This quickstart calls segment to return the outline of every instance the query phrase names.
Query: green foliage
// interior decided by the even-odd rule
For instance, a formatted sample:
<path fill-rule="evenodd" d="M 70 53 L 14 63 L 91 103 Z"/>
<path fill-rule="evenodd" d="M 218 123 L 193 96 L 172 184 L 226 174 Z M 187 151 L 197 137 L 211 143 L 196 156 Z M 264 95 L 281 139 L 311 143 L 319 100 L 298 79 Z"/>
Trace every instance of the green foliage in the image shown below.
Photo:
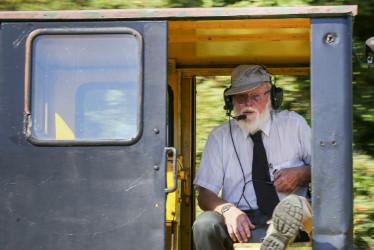
<path fill-rule="evenodd" d="M 374 245 L 374 229 L 373 225 L 374 217 L 374 187 L 373 183 L 374 175 L 374 159 L 366 155 L 354 155 L 354 167 L 353 171 L 354 185 L 354 237 L 355 249 L 373 249 Z"/>
<path fill-rule="evenodd" d="M 166 0 L 146 0 L 148 1 L 140 0 L 127 1 L 119 0 L 3 0 L 0 4 L 0 10 L 62 10 L 97 9 L 106 9 L 147 8 L 158 8 L 167 6 Z"/>
<path fill-rule="evenodd" d="M 89 4 L 90 8 L 99 9 L 117 9 L 138 8 L 158 8 L 165 7 L 165 1 L 161 0 L 149 0 L 145 1 L 141 0 L 128 1 L 118 0 L 109 0 L 111 1 L 105 0 L 89 0 Z"/>
<path fill-rule="evenodd" d="M 88 1 L 86 0 L 61 0 L 63 1 L 57 0 L 3 0 L 3 1 L 0 5 L 0 9 L 5 10 L 47 10 L 70 9 L 81 9 L 88 5 Z"/>
<path fill-rule="evenodd" d="M 216 126 L 222 123 L 227 120 L 223 106 L 224 106 L 223 93 L 224 89 L 230 85 L 230 81 L 229 77 L 207 77 L 209 78 L 201 77 L 197 77 L 197 86 L 196 103 L 197 107 L 196 120 L 196 130 L 198 131 L 196 135 L 196 139 L 197 143 L 196 147 L 197 157 L 197 163 L 199 163 L 204 144 L 209 132 Z"/>
<path fill-rule="evenodd" d="M 353 77 L 354 82 L 353 83 L 353 134 L 354 148 L 356 151 L 368 153 L 372 156 L 374 155 L 374 130 L 372 129 L 374 126 L 374 108 L 373 101 L 374 91 L 373 87 L 374 77 L 374 70 L 372 70 L 372 73 L 358 72 L 357 75 Z"/>
<path fill-rule="evenodd" d="M 201 7 L 203 4 L 203 0 L 168 0 L 168 7 L 174 8 L 179 7 L 177 8 L 194 7 Z"/>
<path fill-rule="evenodd" d="M 274 79 L 274 83 L 279 87 L 283 89 L 284 93 L 284 101 L 282 105 L 281 109 L 293 110 L 303 116 L 307 121 L 310 125 L 311 118 L 310 103 L 310 81 L 308 76 L 279 76 Z"/>
<path fill-rule="evenodd" d="M 253 6 L 251 7 L 260 6 L 304 6 L 309 5 L 309 3 L 313 0 L 246 0 L 242 1 L 238 0 L 231 0 L 227 1 L 223 0 L 215 0 L 213 1 L 221 2 L 221 5 L 216 5 L 219 6 L 231 6 L 236 7 Z"/>

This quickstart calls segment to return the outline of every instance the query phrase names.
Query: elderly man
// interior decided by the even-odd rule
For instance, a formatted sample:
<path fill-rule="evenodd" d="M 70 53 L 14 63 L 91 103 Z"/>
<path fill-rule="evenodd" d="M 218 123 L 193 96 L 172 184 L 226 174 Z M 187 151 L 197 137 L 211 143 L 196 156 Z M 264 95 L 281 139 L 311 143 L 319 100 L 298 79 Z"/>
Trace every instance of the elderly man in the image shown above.
<path fill-rule="evenodd" d="M 240 65 L 233 70 L 230 87 L 224 91 L 225 107 L 230 118 L 232 108 L 235 114 L 234 118 L 212 130 L 206 142 L 201 161 L 194 183 L 195 187 L 199 194 L 198 199 L 199 205 L 204 212 L 197 218 L 193 225 L 194 241 L 197 250 L 201 249 L 206 250 L 232 249 L 234 242 L 262 242 L 261 249 L 284 249 L 299 236 L 299 231 L 307 232 L 306 239 L 311 232 L 311 208 L 306 198 L 311 175 L 311 150 L 310 143 L 311 131 L 304 118 L 294 112 L 288 111 L 277 111 L 282 93 L 280 89 L 271 84 L 271 76 L 264 67 L 257 65 Z"/>

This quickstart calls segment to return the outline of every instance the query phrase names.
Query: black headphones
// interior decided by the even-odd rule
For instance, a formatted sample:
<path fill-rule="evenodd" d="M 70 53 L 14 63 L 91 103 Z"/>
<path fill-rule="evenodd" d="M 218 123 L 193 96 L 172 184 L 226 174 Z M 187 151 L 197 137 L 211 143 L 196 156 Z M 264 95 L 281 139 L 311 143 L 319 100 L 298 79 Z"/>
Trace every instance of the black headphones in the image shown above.
<path fill-rule="evenodd" d="M 272 84 L 272 86 L 270 90 L 271 100 L 271 105 L 273 109 L 274 110 L 278 110 L 280 107 L 283 101 L 283 89 L 278 87 L 275 86 L 277 85 Z M 223 95 L 225 104 L 223 108 L 227 111 L 230 112 L 233 110 L 233 100 L 232 102 L 233 96 L 231 95 L 225 95 L 226 91 L 228 91 L 231 87 L 230 85 L 230 87 L 225 89 Z"/>
<path fill-rule="evenodd" d="M 226 110 L 228 116 L 230 114 L 234 107 L 233 106 L 233 97 L 231 95 L 227 95 L 226 97 L 225 93 L 231 88 L 231 86 L 227 88 L 226 87 L 223 94 L 224 102 L 225 104 L 223 108 L 225 109 L 223 110 Z"/>
<path fill-rule="evenodd" d="M 274 84 L 273 83 L 270 92 L 271 90 L 271 103 L 273 110 L 278 110 L 282 104 L 283 100 L 283 89 L 278 87 Z"/>
<path fill-rule="evenodd" d="M 280 107 L 283 101 L 283 89 L 278 87 L 277 88 L 275 84 L 272 84 L 271 87 L 270 91 L 271 99 L 271 105 L 273 110 L 278 110 Z M 226 96 L 225 93 L 232 87 L 230 86 L 224 90 L 223 96 L 225 104 L 223 108 L 226 110 L 227 115 L 229 115 L 233 109 L 233 96 L 231 95 Z"/>

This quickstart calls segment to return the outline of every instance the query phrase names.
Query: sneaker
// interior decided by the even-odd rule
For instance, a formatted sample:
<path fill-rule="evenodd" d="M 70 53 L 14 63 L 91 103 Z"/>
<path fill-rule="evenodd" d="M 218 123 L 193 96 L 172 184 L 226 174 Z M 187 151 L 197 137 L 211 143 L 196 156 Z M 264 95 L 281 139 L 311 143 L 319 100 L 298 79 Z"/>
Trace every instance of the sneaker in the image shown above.
<path fill-rule="evenodd" d="M 275 208 L 273 213 L 272 220 L 273 225 L 274 229 L 269 232 L 264 239 L 261 244 L 261 250 L 282 250 L 286 249 L 289 244 L 292 243 L 298 234 L 300 229 L 302 226 L 302 203 L 297 195 L 289 195 L 286 199 L 281 201 Z"/>

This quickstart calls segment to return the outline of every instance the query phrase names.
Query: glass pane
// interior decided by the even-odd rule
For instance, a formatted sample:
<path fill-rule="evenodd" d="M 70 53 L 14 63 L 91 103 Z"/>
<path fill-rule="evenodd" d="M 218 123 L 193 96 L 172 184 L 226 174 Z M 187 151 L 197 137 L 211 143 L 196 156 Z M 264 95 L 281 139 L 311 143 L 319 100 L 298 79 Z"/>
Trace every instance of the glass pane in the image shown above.
<path fill-rule="evenodd" d="M 82 88 L 78 90 L 77 101 L 76 99 L 78 113 L 77 114 L 78 125 L 76 128 L 78 138 L 100 139 L 105 138 L 115 139 L 120 138 L 129 138 L 133 137 L 137 130 L 137 121 L 136 117 L 137 109 L 136 103 L 137 91 L 136 86 L 126 85 L 115 83 L 96 83 L 82 86 Z"/>
<path fill-rule="evenodd" d="M 131 140 L 136 137 L 140 130 L 139 126 L 140 98 L 141 85 L 139 42 L 138 37 L 131 34 L 44 34 L 35 37 L 32 44 L 31 101 L 31 115 L 32 119 L 31 132 L 32 137 L 41 140 L 61 140 L 84 141 L 91 140 L 95 141 L 106 140 Z"/>

